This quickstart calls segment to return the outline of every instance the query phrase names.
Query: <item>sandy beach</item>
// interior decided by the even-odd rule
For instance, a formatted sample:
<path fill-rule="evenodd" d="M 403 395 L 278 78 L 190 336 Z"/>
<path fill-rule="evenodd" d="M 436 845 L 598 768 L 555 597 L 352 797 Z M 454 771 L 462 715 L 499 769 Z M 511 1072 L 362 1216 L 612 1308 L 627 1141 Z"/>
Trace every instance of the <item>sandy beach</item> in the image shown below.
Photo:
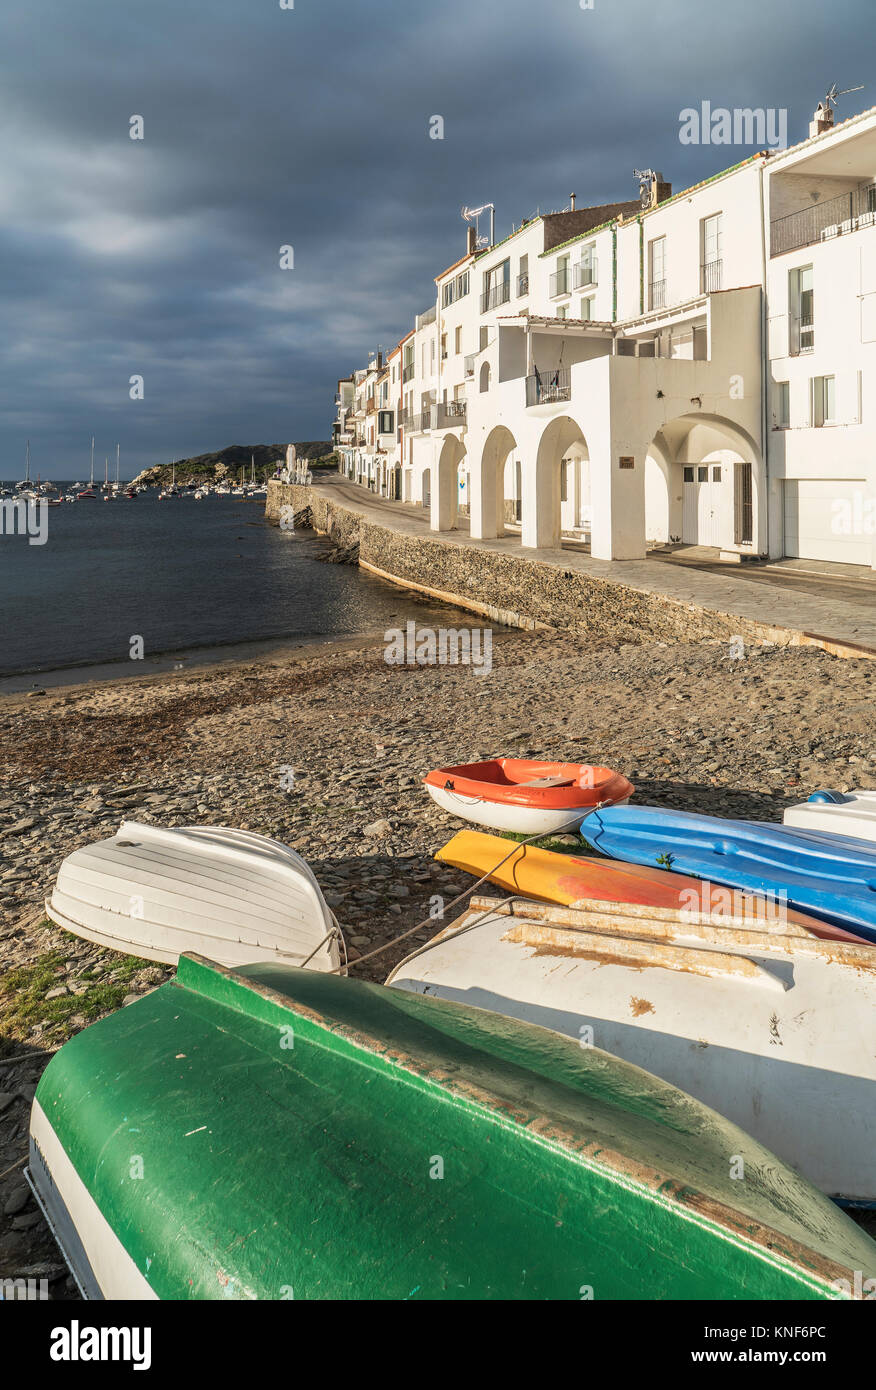
<path fill-rule="evenodd" d="M 430 924 L 404 945 L 391 945 L 400 934 L 473 882 L 464 874 L 434 863 L 433 853 L 463 824 L 433 806 L 420 782 L 430 768 L 504 753 L 607 764 L 632 777 L 641 801 L 708 813 L 771 820 L 816 788 L 876 787 L 876 743 L 873 726 L 876 667 L 868 661 L 840 661 L 815 649 L 748 648 L 741 657 L 725 643 L 596 645 L 554 635 L 495 631 L 492 672 L 478 675 L 468 666 L 390 666 L 374 637 L 271 654 L 259 660 L 4 697 L 0 703 L 0 1120 L 0 1273 L 49 1268 L 56 1296 L 69 1291 L 56 1249 L 24 1186 L 19 1162 L 26 1150 L 29 1102 L 48 1053 L 80 1028 L 163 982 L 169 969 L 127 959 L 66 935 L 48 922 L 41 907 L 63 857 L 83 843 L 112 834 L 124 818 L 166 824 L 221 824 L 248 828 L 291 844 L 308 860 L 345 931 L 354 973 L 379 982 L 408 949 L 434 934 Z M 380 955 L 358 965 L 357 958 L 385 946 Z"/>

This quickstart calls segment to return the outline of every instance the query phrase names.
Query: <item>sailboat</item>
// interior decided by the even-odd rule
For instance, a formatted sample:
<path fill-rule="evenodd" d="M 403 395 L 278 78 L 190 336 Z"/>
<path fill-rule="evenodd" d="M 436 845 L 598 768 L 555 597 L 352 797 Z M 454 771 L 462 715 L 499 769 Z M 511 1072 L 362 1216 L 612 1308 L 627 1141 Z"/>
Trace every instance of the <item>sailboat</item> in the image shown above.
<path fill-rule="evenodd" d="M 94 437 L 92 437 L 91 446 L 91 456 L 90 479 L 88 488 L 77 493 L 77 500 L 96 500 L 96 495 L 94 488 Z"/>
<path fill-rule="evenodd" d="M 16 484 L 16 491 L 23 494 L 31 492 L 30 465 L 29 439 L 26 444 L 26 469 L 25 478 Z"/>
<path fill-rule="evenodd" d="M 175 466 L 175 460 L 172 461 L 172 480 L 170 488 L 163 490 L 159 495 L 159 500 L 169 497 L 180 497 L 180 492 L 176 485 Z"/>

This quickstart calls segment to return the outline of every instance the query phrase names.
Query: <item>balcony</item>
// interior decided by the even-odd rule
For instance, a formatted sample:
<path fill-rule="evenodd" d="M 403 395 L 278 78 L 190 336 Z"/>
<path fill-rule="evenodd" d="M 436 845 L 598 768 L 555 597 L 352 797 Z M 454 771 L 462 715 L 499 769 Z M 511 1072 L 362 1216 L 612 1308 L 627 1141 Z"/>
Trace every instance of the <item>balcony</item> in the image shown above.
<path fill-rule="evenodd" d="M 367 398 L 365 405 L 365 414 L 373 413 L 377 407 L 376 396 L 371 396 Z"/>
<path fill-rule="evenodd" d="M 717 259 L 701 264 L 700 292 L 706 294 L 714 293 L 722 290 L 723 270 L 723 260 Z"/>
<path fill-rule="evenodd" d="M 407 383 L 413 378 L 415 370 L 415 363 L 411 363 L 403 368 L 402 377 L 402 382 Z"/>
<path fill-rule="evenodd" d="M 542 374 L 536 372 L 526 378 L 526 406 L 530 407 L 566 401 L 571 399 L 571 368 L 558 368 Z"/>
<path fill-rule="evenodd" d="M 574 284 L 575 290 L 597 285 L 598 270 L 597 261 L 595 257 L 589 261 L 581 262 L 574 266 Z"/>
<path fill-rule="evenodd" d="M 480 304 L 480 310 L 483 314 L 508 302 L 510 298 L 510 281 L 503 281 L 487 290 L 481 295 Z"/>
<path fill-rule="evenodd" d="M 472 378 L 475 373 L 475 354 L 471 354 L 464 357 L 464 374 L 466 378 Z"/>
<path fill-rule="evenodd" d="M 431 408 L 411 417 L 410 433 L 424 433 L 431 430 L 432 413 Z"/>
<path fill-rule="evenodd" d="M 438 429 L 457 428 L 465 425 L 467 413 L 467 402 L 463 399 L 439 404 L 433 410 L 433 428 Z"/>
<path fill-rule="evenodd" d="M 564 269 L 553 273 L 550 277 L 550 284 L 549 297 L 554 298 L 570 293 L 570 275 L 568 269 Z"/>
<path fill-rule="evenodd" d="M 865 183 L 849 193 L 794 212 L 771 222 L 770 253 L 772 257 L 864 228 L 873 226 L 876 221 L 876 183 Z"/>
<path fill-rule="evenodd" d="M 529 292 L 529 278 L 528 273 L 522 273 L 517 278 L 517 297 L 526 296 Z"/>
<path fill-rule="evenodd" d="M 648 305 L 649 311 L 664 309 L 666 306 L 666 279 L 654 281 L 649 284 L 648 301 Z"/>

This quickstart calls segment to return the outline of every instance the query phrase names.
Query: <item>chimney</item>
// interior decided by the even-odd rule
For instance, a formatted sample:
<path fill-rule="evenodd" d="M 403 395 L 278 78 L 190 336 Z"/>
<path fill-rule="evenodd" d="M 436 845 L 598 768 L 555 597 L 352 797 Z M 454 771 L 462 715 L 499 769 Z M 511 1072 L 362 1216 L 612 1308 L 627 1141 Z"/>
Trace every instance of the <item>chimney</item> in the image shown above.
<path fill-rule="evenodd" d="M 811 138 L 833 128 L 834 122 L 834 112 L 829 102 L 818 104 L 809 127 L 809 137 Z"/>
<path fill-rule="evenodd" d="M 467 254 L 472 254 L 476 251 L 477 236 L 476 227 L 473 225 L 469 225 L 467 229 Z"/>
<path fill-rule="evenodd" d="M 650 195 L 650 206 L 653 208 L 670 197 L 672 193 L 672 186 L 670 182 L 664 181 L 662 173 L 656 172 L 651 180 Z"/>
<path fill-rule="evenodd" d="M 570 196 L 570 208 L 573 212 L 576 207 L 576 195 L 573 191 Z"/>

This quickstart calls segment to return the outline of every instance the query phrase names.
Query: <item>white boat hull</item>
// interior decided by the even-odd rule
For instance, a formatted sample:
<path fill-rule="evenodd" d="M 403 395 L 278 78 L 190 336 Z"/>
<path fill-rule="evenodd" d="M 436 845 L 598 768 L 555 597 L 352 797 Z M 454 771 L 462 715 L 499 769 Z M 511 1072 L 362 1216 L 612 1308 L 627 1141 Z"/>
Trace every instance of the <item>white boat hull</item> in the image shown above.
<path fill-rule="evenodd" d="M 722 1113 L 798 1169 L 829 1195 L 854 1204 L 876 1202 L 876 954 L 871 946 L 641 918 L 624 922 L 619 905 L 561 908 L 513 899 L 513 915 L 496 899 L 475 899 L 467 914 L 435 938 L 438 944 L 404 960 L 387 979 L 389 986 L 456 1000 L 553 1029 L 642 1066 Z M 461 924 L 469 928 L 452 938 Z"/>
<path fill-rule="evenodd" d="M 842 801 L 837 803 L 826 801 L 807 801 L 786 809 L 783 819 L 784 824 L 808 830 L 843 835 L 876 843 L 876 791 L 856 791 L 845 794 Z"/>
<path fill-rule="evenodd" d="M 427 790 L 435 802 L 445 811 L 464 820 L 494 830 L 504 830 L 528 836 L 562 833 L 574 833 L 593 808 L 589 807 L 566 809 L 542 809 L 491 801 L 461 794 L 452 790 L 426 783 Z"/>
<path fill-rule="evenodd" d="M 77 850 L 64 860 L 45 911 L 56 924 L 79 936 L 115 950 L 166 963 L 176 963 L 183 952 L 195 951 L 223 965 L 231 966 L 275 960 L 327 971 L 340 965 L 339 946 L 331 916 L 314 875 L 303 859 L 285 845 L 258 834 L 217 827 L 164 828 L 125 822 L 114 837 Z"/>

